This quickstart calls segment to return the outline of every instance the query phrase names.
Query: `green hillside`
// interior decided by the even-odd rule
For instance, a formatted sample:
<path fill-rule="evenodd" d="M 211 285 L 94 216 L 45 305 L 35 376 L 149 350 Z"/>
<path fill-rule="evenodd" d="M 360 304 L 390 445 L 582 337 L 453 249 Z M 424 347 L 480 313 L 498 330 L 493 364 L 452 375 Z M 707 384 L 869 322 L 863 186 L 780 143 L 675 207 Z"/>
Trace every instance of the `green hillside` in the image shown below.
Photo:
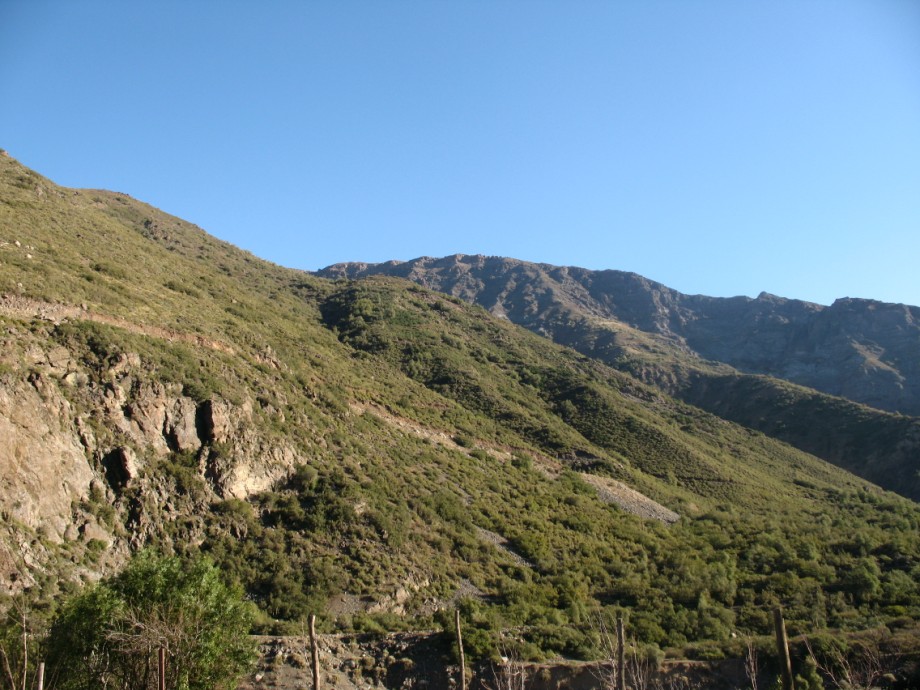
<path fill-rule="evenodd" d="M 393 278 L 333 282 L 269 264 L 123 194 L 61 188 L 4 156 L 0 161 L 0 316 L 5 346 L 0 353 L 0 394 L 29 403 L 61 442 L 82 449 L 90 475 L 55 477 L 52 485 L 70 487 L 67 521 L 84 527 L 58 534 L 33 526 L 27 507 L 44 505 L 15 479 L 0 487 L 6 545 L 29 543 L 28 580 L 51 593 L 120 566 L 130 551 L 146 546 L 210 556 L 229 580 L 241 583 L 263 612 L 260 630 L 282 629 L 317 611 L 327 629 L 427 628 L 447 621 L 445 610 L 462 606 L 473 650 L 488 651 L 493 630 L 517 626 L 528 643 L 527 654 L 592 655 L 591 618 L 597 610 L 629 610 L 631 628 L 642 643 L 675 646 L 769 631 L 771 606 L 782 605 L 793 633 L 829 626 L 856 629 L 920 617 L 920 507 L 790 446 L 679 402 L 625 374 L 454 299 Z M 623 495 L 680 519 L 640 517 Z M 25 575 L 10 556 L 4 583 L 14 589 Z M 12 430 L 26 444 L 29 425 Z M 637 500 L 622 484 L 648 497 Z"/>
<path fill-rule="evenodd" d="M 481 306 L 499 316 L 634 376 L 671 395 L 723 418 L 761 432 L 832 463 L 913 500 L 920 500 L 920 419 L 912 399 L 918 382 L 916 353 L 920 351 L 919 308 L 861 300 L 842 299 L 829 307 L 771 296 L 724 298 L 684 295 L 636 274 L 537 264 L 501 257 L 458 255 L 437 259 L 425 257 L 406 262 L 337 264 L 317 273 L 327 278 L 361 278 L 380 274 L 403 278 Z"/>

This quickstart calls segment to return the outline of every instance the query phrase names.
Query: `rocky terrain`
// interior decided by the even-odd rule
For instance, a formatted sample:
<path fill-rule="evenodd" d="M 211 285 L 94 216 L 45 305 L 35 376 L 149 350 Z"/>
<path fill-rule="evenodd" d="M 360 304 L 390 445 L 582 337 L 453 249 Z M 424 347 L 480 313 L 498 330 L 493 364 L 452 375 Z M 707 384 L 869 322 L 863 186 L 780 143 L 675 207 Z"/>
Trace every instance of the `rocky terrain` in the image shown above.
<path fill-rule="evenodd" d="M 261 439 L 253 423 L 253 402 L 248 399 L 237 405 L 216 397 L 200 403 L 183 394 L 182 386 L 151 379 L 149 366 L 136 352 L 119 353 L 100 374 L 86 370 L 82 352 L 52 343 L 21 326 L 7 325 L 0 355 L 0 367 L 28 367 L 27 381 L 0 380 L 0 442 L 4 469 L 0 486 L 0 511 L 7 526 L 18 525 L 43 536 L 41 541 L 21 543 L 19 556 L 27 566 L 40 562 L 47 545 L 75 545 L 96 552 L 95 570 L 124 560 L 130 547 L 143 545 L 163 529 L 163 520 L 174 520 L 185 506 L 173 494 L 174 488 L 151 476 L 151 469 L 172 455 L 193 457 L 214 496 L 243 498 L 268 488 L 291 471 L 299 457 L 290 446 Z M 21 586 L 32 570 L 6 562 L 4 582 Z M 113 521 L 112 504 L 123 506 L 129 519 L 123 528 Z M 220 455 L 212 449 L 223 445 L 228 451 Z M 92 321 L 92 314 L 81 312 L 79 317 Z M 256 465 L 247 460 L 254 456 L 261 458 Z M 44 323 L 55 323 L 46 314 Z"/>
<path fill-rule="evenodd" d="M 451 636 L 438 633 L 398 633 L 386 636 L 320 635 L 317 640 L 321 673 L 321 686 L 341 690 L 371 690 L 375 688 L 459 689 L 459 666 L 451 659 Z M 471 671 L 469 686 L 472 690 L 507 687 L 516 680 L 515 688 L 525 687 L 531 690 L 596 690 L 611 673 L 609 663 L 550 662 L 536 663 L 508 659 L 477 663 Z M 238 690 L 290 689 L 308 687 L 312 684 L 309 639 L 302 636 L 274 637 L 259 637 L 260 666 L 240 686 Z M 643 681 L 673 688 L 705 687 L 711 690 L 731 690 L 744 685 L 747 680 L 740 660 L 713 662 L 667 660 L 658 668 L 654 661 L 641 665 Z M 762 675 L 761 682 L 767 682 L 772 669 L 767 668 Z"/>

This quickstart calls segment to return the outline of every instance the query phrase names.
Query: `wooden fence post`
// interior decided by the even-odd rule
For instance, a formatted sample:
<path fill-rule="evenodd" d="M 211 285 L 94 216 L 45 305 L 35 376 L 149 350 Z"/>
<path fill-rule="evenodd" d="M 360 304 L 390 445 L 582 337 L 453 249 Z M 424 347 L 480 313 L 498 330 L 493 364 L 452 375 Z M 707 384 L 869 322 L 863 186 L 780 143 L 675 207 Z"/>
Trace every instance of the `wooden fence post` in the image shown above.
<path fill-rule="evenodd" d="M 164 647 L 160 647 L 158 650 L 158 686 L 159 690 L 165 690 L 166 686 L 166 681 L 165 677 L 166 673 L 166 651 Z"/>
<path fill-rule="evenodd" d="M 314 690 L 320 690 L 320 675 L 319 662 L 318 645 L 315 630 L 315 614 L 309 614 L 309 628 L 311 652 L 311 661 L 313 684 Z"/>
<path fill-rule="evenodd" d="M 774 617 L 775 636 L 780 663 L 782 682 L 784 690 L 794 690 L 794 686 L 787 634 L 781 608 L 776 608 L 773 613 Z"/>
<path fill-rule="evenodd" d="M 625 667 L 625 644 L 624 625 L 622 615 L 618 615 L 616 620 L 617 632 L 617 690 L 626 690 Z"/>
<path fill-rule="evenodd" d="M 460 613 L 459 609 L 455 609 L 455 622 L 456 638 L 458 650 L 460 666 L 460 690 L 466 690 L 466 673 L 465 658 L 462 640 L 460 617 Z"/>
<path fill-rule="evenodd" d="M 22 690 L 27 690 L 27 673 L 29 660 L 28 649 L 28 631 L 26 609 L 27 608 L 23 607 L 21 615 L 22 641 L 23 660 L 22 681 Z"/>

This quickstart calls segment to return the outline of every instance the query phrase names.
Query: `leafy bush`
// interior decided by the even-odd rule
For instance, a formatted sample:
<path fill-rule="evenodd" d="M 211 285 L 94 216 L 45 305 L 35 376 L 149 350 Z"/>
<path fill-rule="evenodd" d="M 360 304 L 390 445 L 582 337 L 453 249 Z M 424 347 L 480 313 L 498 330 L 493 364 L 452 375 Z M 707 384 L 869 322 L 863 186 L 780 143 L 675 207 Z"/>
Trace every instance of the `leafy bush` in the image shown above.
<path fill-rule="evenodd" d="M 243 601 L 240 592 L 224 585 L 216 568 L 206 561 L 184 563 L 177 558 L 162 558 L 150 552 L 141 552 L 120 575 L 104 581 L 68 602 L 53 623 L 49 639 L 49 666 L 55 672 L 54 687 L 64 690 L 139 690 L 155 687 L 158 649 L 164 648 L 168 654 L 166 686 L 172 690 L 210 690 L 235 688 L 237 680 L 253 661 L 254 650 L 248 634 L 252 616 L 251 606 Z"/>

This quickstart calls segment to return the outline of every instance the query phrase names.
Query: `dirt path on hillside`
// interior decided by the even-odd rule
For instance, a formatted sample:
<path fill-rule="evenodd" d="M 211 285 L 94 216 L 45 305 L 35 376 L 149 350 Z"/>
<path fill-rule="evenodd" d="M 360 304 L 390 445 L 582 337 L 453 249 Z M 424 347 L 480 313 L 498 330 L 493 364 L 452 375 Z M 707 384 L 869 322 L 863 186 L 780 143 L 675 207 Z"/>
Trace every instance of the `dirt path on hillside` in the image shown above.
<path fill-rule="evenodd" d="M 116 317 L 91 311 L 84 305 L 78 306 L 46 302 L 16 295 L 5 294 L 0 296 L 0 314 L 19 319 L 39 319 L 57 324 L 67 320 L 83 320 L 113 326 L 134 333 L 165 340 L 171 342 L 182 342 L 230 354 L 235 354 L 232 347 L 219 341 L 192 334 L 159 327 L 139 324 Z"/>

